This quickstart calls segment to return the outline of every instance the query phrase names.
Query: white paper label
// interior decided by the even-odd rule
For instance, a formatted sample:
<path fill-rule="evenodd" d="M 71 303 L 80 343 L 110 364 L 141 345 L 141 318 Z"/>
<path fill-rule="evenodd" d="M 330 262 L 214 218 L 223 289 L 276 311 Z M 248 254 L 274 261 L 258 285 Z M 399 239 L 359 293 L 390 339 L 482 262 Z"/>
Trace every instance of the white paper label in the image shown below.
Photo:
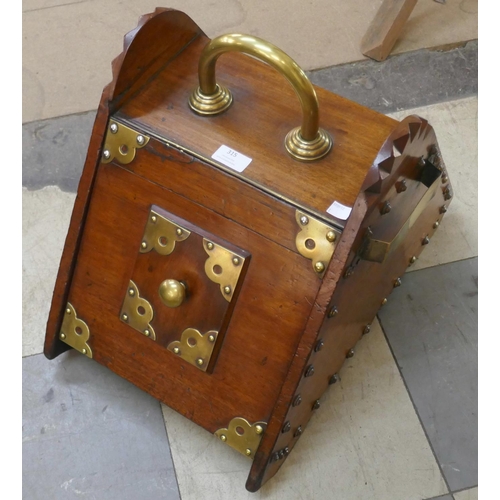
<path fill-rule="evenodd" d="M 213 159 L 216 160 L 230 168 L 238 172 L 244 171 L 247 166 L 251 163 L 252 159 L 224 145 L 222 145 L 212 156 Z"/>
<path fill-rule="evenodd" d="M 352 210 L 352 207 L 350 207 L 343 205 L 336 201 L 327 209 L 327 212 L 337 218 L 342 220 L 346 220 L 349 216 Z"/>

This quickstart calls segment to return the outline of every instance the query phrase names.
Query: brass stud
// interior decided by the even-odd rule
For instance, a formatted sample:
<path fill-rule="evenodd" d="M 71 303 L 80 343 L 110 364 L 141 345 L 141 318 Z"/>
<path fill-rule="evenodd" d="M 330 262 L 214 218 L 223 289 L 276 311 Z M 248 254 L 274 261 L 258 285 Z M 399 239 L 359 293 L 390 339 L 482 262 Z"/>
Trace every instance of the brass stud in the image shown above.
<path fill-rule="evenodd" d="M 112 123 L 110 126 L 110 131 L 114 134 L 116 134 L 118 130 L 118 127 L 116 123 Z"/>
<path fill-rule="evenodd" d="M 156 223 L 157 219 L 157 216 L 156 215 L 152 215 L 151 217 L 151 221 L 154 223 Z"/>
<path fill-rule="evenodd" d="M 237 257 L 233 257 L 232 261 L 235 266 L 238 266 L 240 263 L 240 259 Z"/>
<path fill-rule="evenodd" d="M 179 236 L 180 236 L 184 233 L 183 232 L 181 228 L 177 228 L 176 230 L 176 234 Z"/>
<path fill-rule="evenodd" d="M 351 358 L 353 357 L 355 353 L 354 349 L 351 349 L 347 352 L 346 357 L 347 358 Z"/>
<path fill-rule="evenodd" d="M 363 335 L 365 335 L 369 333 L 370 333 L 371 329 L 371 324 L 370 326 L 369 324 L 365 326 L 363 330 Z"/>
<path fill-rule="evenodd" d="M 386 302 L 388 301 L 387 298 L 384 298 L 381 303 L 382 306 L 388 303 Z"/>
<path fill-rule="evenodd" d="M 313 403 L 312 410 L 316 410 L 320 408 L 321 404 L 320 400 L 319 399 L 317 400 Z"/>
<path fill-rule="evenodd" d="M 323 272 L 325 270 L 325 266 L 323 262 L 316 262 L 316 264 L 314 266 L 316 272 L 319 273 Z"/>
<path fill-rule="evenodd" d="M 314 375 L 314 367 L 313 365 L 309 365 L 306 369 L 304 375 L 305 377 L 309 377 L 313 375 Z"/>
<path fill-rule="evenodd" d="M 67 308 L 66 311 L 67 314 L 71 314 L 71 309 L 69 308 Z"/>
<path fill-rule="evenodd" d="M 330 377 L 329 381 L 329 385 L 332 385 L 340 380 L 340 378 L 338 374 L 334 374 Z"/>
<path fill-rule="evenodd" d="M 106 160 L 109 159 L 111 155 L 109 150 L 104 150 L 103 152 L 103 156 Z"/>
<path fill-rule="evenodd" d="M 198 358 L 196 361 L 196 362 L 198 366 L 202 366 L 204 364 L 204 360 L 202 358 Z"/>
<path fill-rule="evenodd" d="M 401 286 L 402 282 L 401 278 L 398 278 L 394 281 L 393 286 L 395 288 Z"/>
<path fill-rule="evenodd" d="M 81 352 L 84 354 L 88 353 L 87 352 L 87 351 L 84 347 Z"/>
<path fill-rule="evenodd" d="M 295 407 L 299 406 L 301 404 L 302 400 L 302 399 L 299 393 L 298 395 L 296 395 L 292 403 L 292 406 Z"/>
<path fill-rule="evenodd" d="M 435 221 L 433 225 L 434 230 L 435 229 L 438 228 L 439 224 L 439 221 Z"/>
<path fill-rule="evenodd" d="M 451 199 L 452 195 L 451 189 L 448 186 L 443 192 L 444 199 L 447 200 Z"/>
<path fill-rule="evenodd" d="M 224 293 L 228 295 L 231 293 L 231 287 L 229 286 L 225 286 L 223 289 Z"/>
<path fill-rule="evenodd" d="M 331 318 L 337 315 L 338 314 L 338 310 L 336 306 L 333 306 L 330 310 L 328 314 L 328 318 Z"/>
<path fill-rule="evenodd" d="M 427 245 L 430 241 L 430 240 L 429 236 L 425 236 L 425 237 L 422 241 L 422 245 Z"/>
<path fill-rule="evenodd" d="M 383 215 L 384 215 L 390 212 L 392 208 L 389 202 L 387 200 L 383 205 L 381 209 L 380 210 L 380 214 Z"/>
<path fill-rule="evenodd" d="M 303 225 L 307 225 L 309 221 L 308 217 L 304 216 L 301 216 L 300 219 L 300 223 Z"/>
<path fill-rule="evenodd" d="M 447 183 L 448 181 L 449 180 L 447 175 L 445 174 L 447 173 L 443 173 L 442 176 L 442 183 Z"/>
<path fill-rule="evenodd" d="M 126 322 L 127 320 L 128 322 L 128 315 L 124 313 L 123 315 L 122 313 L 122 320 Z"/>
<path fill-rule="evenodd" d="M 211 333 L 208 337 L 208 339 L 210 342 L 214 342 L 215 340 L 215 336 L 212 334 Z"/>
<path fill-rule="evenodd" d="M 141 145 L 143 145 L 145 141 L 144 136 L 140 135 L 138 135 L 136 139 L 138 144 Z"/>
<path fill-rule="evenodd" d="M 223 434 L 220 435 L 220 440 L 224 442 L 227 440 L 227 436 Z"/>
<path fill-rule="evenodd" d="M 291 425 L 289 421 L 287 421 L 284 425 L 281 432 L 284 433 L 286 433 L 290 431 L 291 429 Z"/>
<path fill-rule="evenodd" d="M 290 452 L 289 448 L 287 445 L 283 450 L 285 456 L 287 456 Z"/>
<path fill-rule="evenodd" d="M 180 350 L 179 347 L 175 347 L 174 346 L 173 351 L 175 354 L 180 354 Z"/>
<path fill-rule="evenodd" d="M 144 335 L 147 337 L 151 336 L 150 335 L 150 331 L 147 329 L 144 330 Z"/>
<path fill-rule="evenodd" d="M 413 264 L 417 259 L 417 257 L 416 256 L 412 256 L 410 260 L 410 264 Z"/>
<path fill-rule="evenodd" d="M 128 291 L 129 296 L 134 296 L 135 294 L 135 290 L 132 288 L 131 287 Z"/>
<path fill-rule="evenodd" d="M 320 352 L 324 345 L 324 341 L 320 339 L 316 344 L 314 350 L 316 352 Z"/>
<path fill-rule="evenodd" d="M 250 456 L 252 452 L 251 449 L 247 448 L 245 451 L 245 455 Z"/>
<path fill-rule="evenodd" d="M 407 186 L 405 178 L 398 183 L 396 183 L 396 190 L 398 194 L 407 190 Z"/>
<path fill-rule="evenodd" d="M 336 234 L 333 230 L 329 230 L 326 235 L 326 239 L 330 242 L 334 242 L 336 238 Z"/>
<path fill-rule="evenodd" d="M 141 248 L 143 248 L 143 249 L 147 248 L 147 242 L 143 241 L 141 244 Z"/>
<path fill-rule="evenodd" d="M 67 336 L 63 333 L 60 333 L 60 338 L 64 340 L 66 337 Z"/>
<path fill-rule="evenodd" d="M 208 250 L 212 250 L 214 248 L 214 244 L 212 242 L 208 242 L 207 245 Z"/>
<path fill-rule="evenodd" d="M 422 167 L 425 166 L 425 160 L 423 156 L 419 159 L 418 165 Z"/>
<path fill-rule="evenodd" d="M 297 429 L 296 429 L 294 433 L 294 437 L 298 437 L 302 434 L 303 430 L 301 426 L 299 425 Z"/>
<path fill-rule="evenodd" d="M 256 425 L 255 430 L 258 435 L 262 434 L 264 429 L 263 428 L 261 425 Z"/>
<path fill-rule="evenodd" d="M 448 209 L 449 208 L 445 205 L 443 205 L 442 207 L 441 205 L 439 212 L 442 214 L 446 213 Z"/>

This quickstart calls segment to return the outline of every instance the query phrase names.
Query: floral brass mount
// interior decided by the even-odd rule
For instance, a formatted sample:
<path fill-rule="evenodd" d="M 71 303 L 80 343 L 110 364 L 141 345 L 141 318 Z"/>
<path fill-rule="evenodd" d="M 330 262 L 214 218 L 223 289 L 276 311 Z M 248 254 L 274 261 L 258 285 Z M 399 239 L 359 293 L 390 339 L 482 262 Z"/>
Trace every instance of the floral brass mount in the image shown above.
<path fill-rule="evenodd" d="M 245 259 L 221 246 L 206 239 L 203 239 L 203 246 L 209 257 L 205 263 L 205 270 L 206 274 L 211 281 L 220 285 L 220 290 L 223 297 L 229 302 L 231 302 Z"/>
<path fill-rule="evenodd" d="M 218 331 L 212 331 L 202 334 L 196 329 L 192 328 L 187 328 L 181 335 L 180 341 L 175 341 L 170 343 L 166 348 L 187 362 L 201 370 L 206 371 L 210 361 L 217 337 Z"/>
<path fill-rule="evenodd" d="M 149 137 L 134 130 L 112 119 L 110 119 L 103 150 L 102 159 L 102 163 L 108 163 L 115 159 L 122 164 L 129 164 L 135 157 L 136 149 L 144 147 L 149 141 Z"/>
<path fill-rule="evenodd" d="M 140 253 L 147 253 L 154 249 L 161 255 L 167 256 L 171 254 L 175 248 L 176 242 L 180 242 L 185 240 L 192 234 L 188 230 L 169 220 L 152 209 L 151 209 L 141 243 L 140 248 Z"/>
<path fill-rule="evenodd" d="M 130 280 L 120 314 L 121 321 L 127 324 L 147 337 L 156 340 L 156 335 L 154 329 L 150 323 L 154 316 L 154 312 L 152 306 L 146 299 L 141 297 L 137 285 L 131 280 Z"/>
<path fill-rule="evenodd" d="M 266 422 L 259 421 L 252 424 L 243 417 L 235 417 L 230 422 L 227 428 L 218 429 L 215 434 L 219 439 L 244 455 L 253 459 L 259 445 L 264 432 L 267 426 Z"/>
<path fill-rule="evenodd" d="M 61 340 L 83 354 L 90 358 L 93 358 L 92 350 L 87 342 L 90 336 L 90 331 L 88 326 L 83 320 L 78 318 L 74 307 L 68 301 L 65 311 L 59 337 Z"/>
<path fill-rule="evenodd" d="M 303 256 L 311 260 L 313 268 L 321 279 L 324 275 L 326 270 L 335 250 L 336 242 L 342 233 L 338 230 L 329 226 L 323 222 L 310 216 L 296 209 L 296 221 L 300 229 L 296 237 L 296 246 L 299 253 Z"/>

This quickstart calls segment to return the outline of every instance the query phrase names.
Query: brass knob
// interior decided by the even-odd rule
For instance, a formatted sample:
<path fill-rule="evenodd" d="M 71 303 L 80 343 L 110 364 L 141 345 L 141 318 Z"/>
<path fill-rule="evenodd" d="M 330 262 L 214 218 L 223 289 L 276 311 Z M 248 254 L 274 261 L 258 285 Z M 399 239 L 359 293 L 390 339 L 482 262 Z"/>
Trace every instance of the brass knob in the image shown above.
<path fill-rule="evenodd" d="M 185 299 L 186 293 L 186 289 L 183 283 L 173 279 L 167 279 L 160 284 L 159 291 L 159 295 L 162 301 L 166 306 L 174 308 L 180 306 Z"/>

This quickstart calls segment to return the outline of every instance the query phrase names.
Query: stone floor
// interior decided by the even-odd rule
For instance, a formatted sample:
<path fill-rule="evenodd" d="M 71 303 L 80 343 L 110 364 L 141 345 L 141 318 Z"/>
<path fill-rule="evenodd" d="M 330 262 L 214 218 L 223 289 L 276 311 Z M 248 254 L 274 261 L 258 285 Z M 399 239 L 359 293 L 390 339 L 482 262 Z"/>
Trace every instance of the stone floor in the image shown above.
<path fill-rule="evenodd" d="M 153 10 L 157 2 L 103 0 L 98 10 L 92 1 L 26 0 L 24 4 L 23 94 L 23 499 L 32 500 L 87 498 L 93 500 L 234 499 L 445 500 L 477 500 L 477 317 L 478 313 L 477 140 L 477 1 L 419 2 L 392 57 L 380 64 L 362 59 L 358 44 L 379 3 L 364 0 L 319 2 L 305 9 L 302 2 L 280 0 L 255 7 L 236 0 L 223 0 L 210 8 L 193 1 L 169 2 L 192 15 L 211 36 L 230 31 L 247 31 L 275 42 L 300 62 L 317 84 L 398 119 L 417 113 L 434 126 L 456 195 L 436 235 L 380 313 L 371 333 L 359 342 L 355 355 L 342 367 L 341 380 L 326 393 L 321 407 L 277 476 L 254 495 L 243 489 L 250 463 L 202 429 L 90 359 L 71 350 L 50 362 L 42 355 L 44 330 L 60 256 L 101 88 L 110 80 L 110 60 L 119 52 L 122 35 L 134 26 L 138 15 Z M 288 25 L 279 17 L 296 9 Z M 449 44 L 456 47 L 438 51 L 426 49 Z"/>

